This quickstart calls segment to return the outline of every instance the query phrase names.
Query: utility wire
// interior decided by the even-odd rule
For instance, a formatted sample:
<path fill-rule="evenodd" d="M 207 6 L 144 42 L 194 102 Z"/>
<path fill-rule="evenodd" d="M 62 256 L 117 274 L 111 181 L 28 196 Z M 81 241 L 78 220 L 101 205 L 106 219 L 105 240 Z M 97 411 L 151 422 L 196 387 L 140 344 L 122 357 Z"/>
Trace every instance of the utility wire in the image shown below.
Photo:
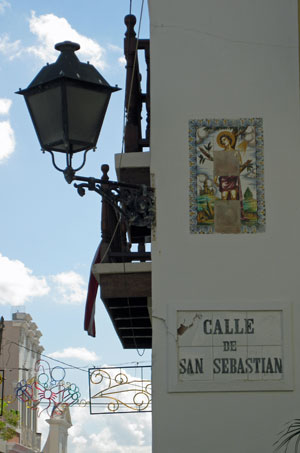
<path fill-rule="evenodd" d="M 61 368 L 68 369 L 74 369 L 82 371 L 88 374 L 88 370 L 84 369 L 84 367 L 79 367 L 57 359 L 42 353 L 39 354 L 37 351 L 20 344 L 11 340 L 7 340 L 10 344 L 14 344 L 27 350 L 35 353 L 54 361 L 67 366 Z M 136 361 L 131 361 L 133 362 L 129 362 L 118 364 L 110 365 L 110 367 L 116 367 L 116 368 L 129 366 L 131 364 L 136 364 L 137 367 L 140 363 L 150 363 L 147 361 L 138 362 Z M 89 368 L 93 368 L 97 369 L 98 368 L 103 368 L 101 367 L 92 367 L 88 365 L 85 367 Z M 108 367 L 102 367 L 105 368 L 110 368 Z M 10 369 L 15 369 L 13 368 L 7 368 Z"/>
<path fill-rule="evenodd" d="M 115 228 L 110 241 L 101 260 L 100 263 L 100 264 L 103 263 L 104 259 L 105 259 L 108 252 L 116 234 L 121 221 L 121 215 L 119 214 L 118 220 L 116 224 Z"/>
<path fill-rule="evenodd" d="M 47 354 L 40 353 L 37 351 L 20 344 L 11 340 L 10 341 L 11 344 L 15 344 L 16 346 L 21 347 L 29 351 L 34 352 L 39 355 L 45 357 L 54 361 L 68 366 L 68 367 L 82 371 L 86 373 L 88 373 L 88 371 L 80 367 L 74 366 L 67 363 L 58 359 L 55 359 L 50 356 L 46 355 Z"/>

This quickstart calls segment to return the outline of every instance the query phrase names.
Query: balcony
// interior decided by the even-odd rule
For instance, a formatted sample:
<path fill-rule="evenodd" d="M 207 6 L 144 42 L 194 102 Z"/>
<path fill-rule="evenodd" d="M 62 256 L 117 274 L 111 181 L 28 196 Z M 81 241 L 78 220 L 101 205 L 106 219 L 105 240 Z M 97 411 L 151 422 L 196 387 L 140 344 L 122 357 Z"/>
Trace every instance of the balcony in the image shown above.
<path fill-rule="evenodd" d="M 124 348 L 152 348 L 151 304 L 151 252 L 146 251 L 146 244 L 151 242 L 151 228 L 128 225 L 125 220 L 116 213 L 114 209 L 107 201 L 103 199 L 102 206 L 100 261 L 94 265 L 92 271 L 100 287 L 100 295 L 114 326 L 117 334 Z M 125 101 L 127 118 L 124 137 L 124 153 L 115 155 L 115 164 L 118 181 L 133 184 L 143 184 L 150 187 L 150 154 L 149 147 L 150 125 L 150 65 L 149 40 L 138 40 L 134 31 L 135 17 L 131 15 L 124 17 L 127 28 L 124 41 L 124 52 L 127 63 L 126 68 L 126 84 Z M 142 92 L 139 64 L 139 52 L 144 52 L 146 68 L 146 93 Z M 146 119 L 143 124 L 141 117 L 144 110 Z M 104 173 L 102 180 L 108 180 L 108 175 Z M 144 137 L 142 132 L 144 124 Z"/>

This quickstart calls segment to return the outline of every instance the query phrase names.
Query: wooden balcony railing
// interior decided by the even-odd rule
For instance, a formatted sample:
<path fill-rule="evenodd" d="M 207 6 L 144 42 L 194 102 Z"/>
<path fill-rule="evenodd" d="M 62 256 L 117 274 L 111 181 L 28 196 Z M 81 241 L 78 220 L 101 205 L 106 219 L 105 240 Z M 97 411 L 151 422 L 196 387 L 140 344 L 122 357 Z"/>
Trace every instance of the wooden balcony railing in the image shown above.
<path fill-rule="evenodd" d="M 143 151 L 143 148 L 150 146 L 150 48 L 149 39 L 137 39 L 134 27 L 136 23 L 136 19 L 134 15 L 127 15 L 125 18 L 125 24 L 127 28 L 124 41 L 124 53 L 126 60 L 126 82 L 125 105 L 127 117 L 125 131 L 125 153 L 132 152 L 138 152 Z M 141 82 L 142 78 L 139 67 L 139 50 L 144 52 L 146 65 L 146 93 L 142 92 Z M 142 114 L 143 104 L 145 104 L 146 110 L 146 123 L 144 136 L 142 133 Z"/>

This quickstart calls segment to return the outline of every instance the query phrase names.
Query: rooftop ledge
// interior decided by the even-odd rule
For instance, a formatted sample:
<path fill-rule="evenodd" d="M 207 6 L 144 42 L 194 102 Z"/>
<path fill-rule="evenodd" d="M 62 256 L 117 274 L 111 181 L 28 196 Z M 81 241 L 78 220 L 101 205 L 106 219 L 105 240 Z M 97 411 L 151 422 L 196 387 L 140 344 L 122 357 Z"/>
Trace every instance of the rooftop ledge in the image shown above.
<path fill-rule="evenodd" d="M 151 153 L 149 151 L 147 152 L 122 153 L 116 154 L 115 155 L 115 164 L 117 172 L 120 168 L 126 168 L 130 167 L 133 168 L 150 167 L 150 157 Z"/>
<path fill-rule="evenodd" d="M 106 299 L 109 306 L 109 299 L 122 298 L 146 298 L 151 296 L 151 262 L 140 262 L 138 263 L 111 263 L 95 264 L 92 269 L 93 273 L 101 288 L 101 295 L 102 301 Z"/>
<path fill-rule="evenodd" d="M 125 182 L 129 182 L 135 184 L 143 184 L 150 185 L 150 151 L 146 152 L 141 152 L 127 153 L 115 154 L 115 165 L 117 176 L 119 181 Z"/>
<path fill-rule="evenodd" d="M 92 269 L 93 273 L 99 282 L 99 276 L 105 274 L 121 274 L 140 273 L 151 272 L 151 262 L 138 262 L 136 263 L 100 263 L 94 264 Z"/>

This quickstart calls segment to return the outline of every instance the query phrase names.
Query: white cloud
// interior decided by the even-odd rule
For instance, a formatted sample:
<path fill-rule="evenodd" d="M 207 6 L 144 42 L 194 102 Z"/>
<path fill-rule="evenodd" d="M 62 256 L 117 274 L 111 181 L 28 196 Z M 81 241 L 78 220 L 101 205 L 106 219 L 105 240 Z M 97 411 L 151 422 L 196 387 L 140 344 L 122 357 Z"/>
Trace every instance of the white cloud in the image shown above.
<path fill-rule="evenodd" d="M 0 163 L 7 159 L 15 150 L 15 137 L 14 132 L 10 123 L 7 119 L 6 121 L 0 121 L 0 144 L 1 142 L 0 151 Z M 8 115 L 12 102 L 10 99 L 4 98 L 0 98 L 0 115 Z"/>
<path fill-rule="evenodd" d="M 124 55 L 123 54 L 123 49 L 118 46 L 113 44 L 109 44 L 108 47 L 109 50 L 113 52 L 121 54 L 121 55 L 118 59 L 119 64 L 124 67 L 126 66 L 126 59 Z"/>
<path fill-rule="evenodd" d="M 118 445 L 122 446 L 121 453 L 130 451 L 130 447 L 134 446 L 138 449 L 132 451 L 141 452 L 148 451 L 147 449 L 151 443 L 151 413 L 139 413 L 137 414 L 131 414 L 131 418 L 124 414 L 119 415 L 117 423 L 113 418 L 109 418 L 107 422 L 113 439 L 117 441 Z"/>
<path fill-rule="evenodd" d="M 85 437 L 81 436 L 77 436 L 79 437 L 73 437 L 72 442 L 74 444 L 79 446 L 80 447 L 85 447 L 88 441 Z"/>
<path fill-rule="evenodd" d="M 121 451 L 118 446 L 116 441 L 112 438 L 112 434 L 110 429 L 106 426 L 100 433 L 96 434 L 92 434 L 88 437 L 91 439 L 92 443 L 92 448 L 97 449 L 98 445 L 102 447 L 102 451 L 105 452 L 110 452 L 117 453 L 121 452 Z M 98 451 L 100 452 L 100 448 Z"/>
<path fill-rule="evenodd" d="M 118 46 L 113 44 L 109 44 L 108 47 L 110 50 L 115 52 L 123 54 L 123 50 L 122 48 Z"/>
<path fill-rule="evenodd" d="M 92 453 L 151 453 L 151 414 L 149 413 L 107 415 L 104 417 L 90 415 L 88 406 L 84 407 L 70 407 L 73 426 L 69 429 L 69 449 L 74 453 L 82 453 L 83 450 Z"/>
<path fill-rule="evenodd" d="M 86 288 L 85 283 L 82 277 L 77 273 L 73 271 L 63 272 L 59 274 L 51 276 L 51 280 L 54 282 L 57 293 L 57 302 L 64 304 L 80 304 L 84 302 L 86 298 Z"/>
<path fill-rule="evenodd" d="M 69 429 L 69 434 L 73 443 L 73 439 L 82 437 L 86 439 L 88 436 L 86 430 L 94 421 L 95 423 L 95 418 L 91 416 L 89 410 L 89 405 L 81 407 L 75 406 L 70 408 L 71 417 L 73 426 Z M 94 423 L 92 428 L 94 430 Z"/>
<path fill-rule="evenodd" d="M 11 7 L 11 5 L 8 1 L 4 0 L 0 0 L 0 14 L 3 14 L 5 11 L 5 9 Z"/>
<path fill-rule="evenodd" d="M 126 60 L 125 56 L 122 56 L 118 58 L 118 61 L 120 65 L 125 67 L 126 65 Z"/>
<path fill-rule="evenodd" d="M 41 297 L 47 294 L 50 290 L 45 279 L 46 278 L 34 276 L 32 270 L 28 269 L 20 260 L 12 260 L 0 254 L 0 304 L 6 304 L 14 306 L 23 304 L 27 301 L 34 297 Z M 0 136 L 1 134 L 1 128 L 0 130 Z"/>
<path fill-rule="evenodd" d="M 9 60 L 13 60 L 14 58 L 19 57 L 22 53 L 21 41 L 17 40 L 13 42 L 11 42 L 8 35 L 4 34 L 0 36 L 0 52 L 5 55 L 9 56 Z"/>
<path fill-rule="evenodd" d="M 7 115 L 9 112 L 12 102 L 10 99 L 4 98 L 0 98 L 0 114 Z"/>
<path fill-rule="evenodd" d="M 88 61 L 101 71 L 108 66 L 105 60 L 105 49 L 101 46 L 95 40 L 83 35 L 76 31 L 64 17 L 59 17 L 51 13 L 38 16 L 33 10 L 29 19 L 29 27 L 31 32 L 37 39 L 37 44 L 27 47 L 21 44 L 21 40 L 11 41 L 7 33 L 0 34 L 0 53 L 8 57 L 9 60 L 13 60 L 18 57 L 28 54 L 35 56 L 44 63 L 48 62 L 51 63 L 55 62 L 60 53 L 54 49 L 55 44 L 66 40 L 76 42 L 80 44 L 80 50 L 76 53 L 81 61 Z M 122 52 L 122 49 L 112 44 L 108 46 L 110 50 L 117 53 Z M 121 57 L 119 61 L 121 65 L 124 65 L 124 59 Z M 0 1 L 0 15 L 1 13 L 1 0 Z"/>
<path fill-rule="evenodd" d="M 99 358 L 96 353 L 87 349 L 83 347 L 68 347 L 70 348 L 66 348 L 61 351 L 57 351 L 49 354 L 50 357 L 55 358 L 61 359 L 62 358 L 74 358 L 82 360 L 88 362 L 94 362 L 98 360 L 99 360 Z"/>
<path fill-rule="evenodd" d="M 134 441 L 129 442 L 129 440 L 126 435 L 121 439 L 119 435 L 117 440 L 115 436 L 118 435 L 118 426 L 120 421 L 119 419 L 115 425 L 116 430 L 112 430 L 111 427 L 106 427 L 98 434 L 94 433 L 89 436 L 89 438 L 91 441 L 91 448 L 88 450 L 97 453 L 142 453 L 151 453 L 152 450 L 150 445 L 139 445 Z"/>
<path fill-rule="evenodd" d="M 14 152 L 15 148 L 15 137 L 14 132 L 9 121 L 7 120 L 5 121 L 1 121 L 0 124 L 0 144 L 1 142 L 0 149 L 0 163 L 6 159 Z"/>
<path fill-rule="evenodd" d="M 33 10 L 29 21 L 30 31 L 38 38 L 38 44 L 35 46 L 29 47 L 25 50 L 39 58 L 44 62 L 52 62 L 56 60 L 58 56 L 58 52 L 54 50 L 54 45 L 59 42 L 67 40 L 79 43 L 81 47 L 80 51 L 81 59 L 84 58 L 91 62 L 90 63 L 99 68 L 102 69 L 106 66 L 104 59 L 105 50 L 94 40 L 78 33 L 64 17 L 59 17 L 53 14 L 48 14 L 37 16 Z"/>

